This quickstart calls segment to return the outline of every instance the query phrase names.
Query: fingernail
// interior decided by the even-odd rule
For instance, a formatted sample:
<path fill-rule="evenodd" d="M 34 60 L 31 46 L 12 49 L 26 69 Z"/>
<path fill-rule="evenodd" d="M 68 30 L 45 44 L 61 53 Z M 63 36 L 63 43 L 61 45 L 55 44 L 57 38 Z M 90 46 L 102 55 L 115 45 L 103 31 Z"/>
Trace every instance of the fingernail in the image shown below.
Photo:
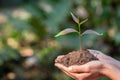
<path fill-rule="evenodd" d="M 69 67 L 68 70 L 71 71 L 72 69 L 72 67 Z"/>

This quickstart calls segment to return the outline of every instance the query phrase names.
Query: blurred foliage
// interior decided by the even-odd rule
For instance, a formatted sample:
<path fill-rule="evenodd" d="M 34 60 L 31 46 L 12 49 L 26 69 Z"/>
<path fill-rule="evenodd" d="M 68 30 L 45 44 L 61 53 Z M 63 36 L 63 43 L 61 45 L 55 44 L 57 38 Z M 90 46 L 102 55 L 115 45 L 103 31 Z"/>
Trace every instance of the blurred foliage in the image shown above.
<path fill-rule="evenodd" d="M 78 26 L 72 21 L 71 15 L 70 17 L 70 12 L 72 12 L 78 16 L 79 16 L 81 20 L 86 19 L 84 18 L 89 18 L 88 22 L 87 22 L 83 25 L 82 26 L 82 30 L 90 29 L 90 28 L 104 34 L 102 37 L 100 37 L 92 35 L 87 35 L 83 37 L 83 41 L 84 49 L 90 48 L 99 50 L 119 60 L 120 60 L 120 24 L 119 26 L 120 20 L 120 1 L 118 0 L 8 0 L 0 0 L 0 76 L 1 80 L 65 80 L 73 80 L 58 69 L 54 66 L 54 60 L 58 55 L 65 54 L 73 50 L 78 50 L 79 48 L 79 44 L 78 46 L 79 41 L 78 36 L 75 34 L 70 34 L 62 37 L 56 38 L 54 38 L 54 35 L 60 31 L 68 27 L 75 28 L 77 28 L 74 26 Z M 102 80 L 108 80 L 110 79 L 104 78 L 99 79 Z M 93 43 L 95 42 L 96 44 Z"/>

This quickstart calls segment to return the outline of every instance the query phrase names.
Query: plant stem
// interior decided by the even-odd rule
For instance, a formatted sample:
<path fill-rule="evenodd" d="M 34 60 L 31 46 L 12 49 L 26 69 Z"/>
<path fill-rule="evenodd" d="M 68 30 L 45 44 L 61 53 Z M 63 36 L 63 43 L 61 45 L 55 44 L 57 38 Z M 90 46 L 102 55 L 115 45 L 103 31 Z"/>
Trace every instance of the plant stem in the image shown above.
<path fill-rule="evenodd" d="M 82 45 L 82 38 L 81 34 L 80 23 L 78 25 L 79 29 L 79 33 L 80 45 L 80 52 L 83 50 Z"/>
<path fill-rule="evenodd" d="M 80 52 L 83 50 L 82 45 L 82 36 L 78 37 L 80 38 Z"/>

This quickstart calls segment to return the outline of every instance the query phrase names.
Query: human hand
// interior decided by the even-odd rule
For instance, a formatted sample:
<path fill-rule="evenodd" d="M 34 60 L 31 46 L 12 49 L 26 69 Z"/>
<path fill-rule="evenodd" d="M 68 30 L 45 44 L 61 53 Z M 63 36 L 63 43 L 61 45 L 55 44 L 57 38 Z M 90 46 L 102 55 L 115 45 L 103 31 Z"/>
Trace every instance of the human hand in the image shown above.
<path fill-rule="evenodd" d="M 92 80 L 96 80 L 102 76 L 106 76 L 112 79 L 113 80 L 118 80 L 119 74 L 118 76 L 114 76 L 113 73 L 115 74 L 116 72 L 120 73 L 119 68 L 120 70 L 120 66 L 117 65 L 120 64 L 120 62 L 106 55 L 105 55 L 99 51 L 93 50 L 89 50 L 91 54 L 92 54 L 98 58 L 100 60 L 96 61 L 92 61 L 87 63 L 83 65 L 75 65 L 68 67 L 66 67 L 58 63 L 55 64 L 55 66 L 62 70 L 64 72 L 71 77 L 78 80 L 89 80 L 87 79 Z M 58 60 L 62 57 L 64 57 L 62 56 L 64 55 L 60 56 L 56 59 Z"/>
<path fill-rule="evenodd" d="M 103 69 L 102 71 L 103 67 L 102 69 L 103 65 L 103 64 L 98 61 L 92 61 L 90 62 L 80 66 L 79 65 L 69 66 L 71 67 L 66 67 L 58 63 L 55 64 L 55 66 L 56 66 L 64 72 L 69 76 L 77 80 L 89 80 L 87 79 L 92 80 L 97 80 L 99 77 L 104 76 L 98 71 L 101 71 L 102 73 Z"/>

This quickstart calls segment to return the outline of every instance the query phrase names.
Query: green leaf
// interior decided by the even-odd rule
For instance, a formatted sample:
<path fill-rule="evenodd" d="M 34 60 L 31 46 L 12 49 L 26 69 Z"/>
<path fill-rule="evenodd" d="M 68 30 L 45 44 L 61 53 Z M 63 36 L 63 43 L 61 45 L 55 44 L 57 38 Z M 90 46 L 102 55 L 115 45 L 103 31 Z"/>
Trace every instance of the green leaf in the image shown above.
<path fill-rule="evenodd" d="M 101 33 L 99 33 L 93 30 L 87 30 L 83 32 L 82 35 L 89 34 L 93 34 L 100 35 L 104 35 Z"/>
<path fill-rule="evenodd" d="M 71 11 L 72 20 L 73 18 L 74 22 L 79 23 L 79 19 L 77 18 L 76 17 Z"/>
<path fill-rule="evenodd" d="M 88 18 L 79 23 L 80 25 L 84 23 L 88 20 Z"/>
<path fill-rule="evenodd" d="M 68 29 L 65 29 L 60 32 L 56 35 L 54 36 L 56 37 L 70 33 L 75 32 L 79 32 L 77 31 L 76 30 L 71 28 L 66 28 Z"/>

